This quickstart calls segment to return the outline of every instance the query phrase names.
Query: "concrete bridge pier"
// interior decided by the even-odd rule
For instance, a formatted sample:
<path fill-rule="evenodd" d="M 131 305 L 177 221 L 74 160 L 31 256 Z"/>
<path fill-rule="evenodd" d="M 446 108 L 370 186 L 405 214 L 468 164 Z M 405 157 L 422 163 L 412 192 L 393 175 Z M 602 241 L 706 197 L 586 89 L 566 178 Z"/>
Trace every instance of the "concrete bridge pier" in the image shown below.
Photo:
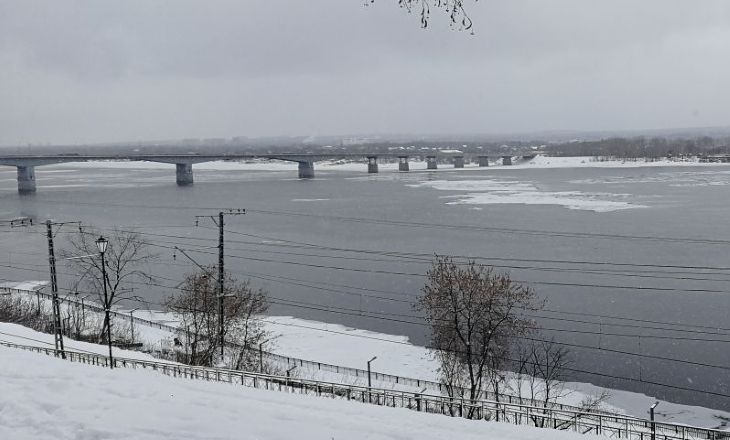
<path fill-rule="evenodd" d="M 298 162 L 298 171 L 300 179 L 310 179 L 315 177 L 314 168 L 313 162 Z"/>
<path fill-rule="evenodd" d="M 193 173 L 192 164 L 188 163 L 176 163 L 176 181 L 178 186 L 188 186 L 193 184 Z"/>
<path fill-rule="evenodd" d="M 399 156 L 399 171 L 409 171 L 409 161 L 408 163 L 409 156 Z"/>
<path fill-rule="evenodd" d="M 436 169 L 438 168 L 437 163 L 437 157 L 435 156 L 426 156 L 427 165 L 427 169 Z"/>
<path fill-rule="evenodd" d="M 464 156 L 454 156 L 453 158 L 454 164 L 454 168 L 464 168 Z"/>
<path fill-rule="evenodd" d="M 375 156 L 369 156 L 367 157 L 368 161 L 368 173 L 377 173 L 379 172 L 378 168 L 377 157 Z"/>
<path fill-rule="evenodd" d="M 18 193 L 22 195 L 31 194 L 36 194 L 36 188 L 35 167 L 29 165 L 27 166 L 17 166 L 17 171 Z"/>
<path fill-rule="evenodd" d="M 502 164 L 506 166 L 511 165 L 512 165 L 512 156 L 503 156 L 502 159 Z"/>
<path fill-rule="evenodd" d="M 488 167 L 489 165 L 489 157 L 487 156 L 479 156 L 478 159 L 478 166 L 481 167 Z"/>

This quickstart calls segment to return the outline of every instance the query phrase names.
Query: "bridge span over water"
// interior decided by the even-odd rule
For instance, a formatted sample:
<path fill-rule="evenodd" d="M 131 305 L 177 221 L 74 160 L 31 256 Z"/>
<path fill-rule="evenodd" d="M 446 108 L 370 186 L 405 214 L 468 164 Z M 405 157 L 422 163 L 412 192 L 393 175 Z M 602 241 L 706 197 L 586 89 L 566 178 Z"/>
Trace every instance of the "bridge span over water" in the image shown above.
<path fill-rule="evenodd" d="M 299 178 L 306 179 L 314 178 L 314 163 L 318 161 L 337 159 L 367 159 L 367 169 L 369 173 L 378 173 L 378 158 L 399 159 L 399 170 L 405 172 L 409 171 L 409 157 L 414 156 L 425 156 L 427 163 L 427 169 L 437 169 L 437 158 L 442 157 L 451 157 L 455 168 L 464 168 L 464 154 L 445 154 L 433 149 L 433 151 L 415 151 L 391 153 L 376 153 L 310 154 L 304 153 L 258 154 L 196 154 L 192 153 L 180 154 L 144 154 L 122 155 L 85 155 L 73 154 L 41 155 L 0 155 L 0 165 L 17 167 L 18 193 L 23 194 L 34 194 L 36 190 L 35 168 L 39 166 L 65 163 L 107 161 L 140 161 L 176 164 L 176 181 L 179 186 L 193 185 L 193 164 L 217 161 L 233 161 L 263 159 L 297 162 Z M 503 165 L 511 165 L 513 155 L 497 154 L 473 154 L 472 157 L 477 157 L 479 166 L 489 166 L 490 159 L 502 158 Z M 523 156 L 534 156 L 533 152 Z"/>

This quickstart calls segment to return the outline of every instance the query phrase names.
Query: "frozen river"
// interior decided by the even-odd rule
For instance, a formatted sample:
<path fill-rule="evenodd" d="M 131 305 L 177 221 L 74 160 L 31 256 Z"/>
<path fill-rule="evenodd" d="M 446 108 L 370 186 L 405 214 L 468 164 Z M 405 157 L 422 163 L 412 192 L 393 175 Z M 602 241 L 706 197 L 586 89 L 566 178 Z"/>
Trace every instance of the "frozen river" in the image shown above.
<path fill-rule="evenodd" d="M 509 272 L 512 278 L 527 283 L 547 299 L 546 311 L 538 313 L 546 335 L 571 345 L 576 358 L 572 368 L 602 375 L 571 372 L 572 379 L 645 392 L 658 397 L 730 409 L 730 398 L 651 385 L 657 383 L 730 395 L 730 370 L 721 366 L 730 366 L 730 296 L 730 228 L 730 166 L 593 166 L 573 160 L 574 167 L 557 167 L 559 160 L 542 159 L 541 166 L 419 170 L 421 164 L 412 164 L 411 173 L 399 173 L 384 163 L 379 174 L 367 175 L 365 163 L 330 167 L 317 165 L 317 179 L 306 181 L 296 180 L 296 164 L 220 165 L 196 166 L 194 187 L 175 187 L 173 166 L 150 164 L 71 164 L 37 168 L 38 194 L 20 197 L 16 194 L 15 169 L 0 167 L 0 219 L 29 215 L 37 221 L 80 221 L 89 226 L 139 228 L 160 258 L 150 269 L 160 286 L 134 285 L 134 293 L 154 304 L 170 294 L 182 274 L 196 267 L 173 247 L 183 248 L 201 264 L 217 264 L 217 250 L 204 248 L 217 245 L 217 230 L 211 220 L 202 219 L 196 228 L 195 216 L 216 214 L 221 209 L 246 208 L 247 215 L 227 218 L 226 264 L 239 278 L 251 277 L 253 285 L 267 289 L 272 297 L 271 314 L 286 314 L 409 336 L 415 343 L 426 343 L 426 330 L 409 306 L 423 285 L 431 254 L 446 254 L 475 257 Z M 1 227 L 0 232 L 0 280 L 48 279 L 44 230 Z M 71 267 L 63 267 L 58 277 L 62 293 L 75 284 Z M 73 226 L 59 232 L 59 247 Z"/>

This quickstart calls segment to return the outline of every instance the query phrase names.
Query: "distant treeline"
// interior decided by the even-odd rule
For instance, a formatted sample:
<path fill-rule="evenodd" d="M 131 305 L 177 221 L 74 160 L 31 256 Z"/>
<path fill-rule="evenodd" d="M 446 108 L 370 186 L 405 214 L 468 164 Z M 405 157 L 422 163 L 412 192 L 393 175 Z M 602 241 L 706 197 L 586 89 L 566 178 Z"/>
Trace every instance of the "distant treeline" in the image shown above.
<path fill-rule="evenodd" d="M 584 141 L 575 141 L 563 143 L 545 145 L 544 152 L 551 156 L 590 156 L 636 158 L 651 158 L 727 154 L 730 139 L 720 139 L 709 137 L 701 137 L 694 139 L 677 139 L 636 137 L 630 138 L 618 138 Z"/>

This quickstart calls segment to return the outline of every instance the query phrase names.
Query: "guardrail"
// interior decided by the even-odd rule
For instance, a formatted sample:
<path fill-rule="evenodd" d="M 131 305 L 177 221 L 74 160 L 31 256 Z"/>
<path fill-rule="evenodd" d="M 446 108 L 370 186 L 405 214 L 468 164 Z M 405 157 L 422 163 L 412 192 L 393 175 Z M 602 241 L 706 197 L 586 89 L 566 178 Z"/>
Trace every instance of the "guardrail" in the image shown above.
<path fill-rule="evenodd" d="M 591 411 L 573 411 L 485 400 L 473 401 L 449 398 L 444 396 L 373 388 L 231 370 L 191 366 L 155 361 L 115 358 L 114 363 L 115 368 L 149 369 L 166 375 L 185 379 L 223 382 L 268 390 L 320 396 L 417 411 L 478 420 L 484 420 L 599 435 L 636 440 L 720 440 L 730 439 L 730 433 L 722 431 L 613 415 L 608 415 Z M 72 362 L 109 367 L 109 358 L 103 355 L 77 352 L 66 350 L 66 359 Z M 56 356 L 55 349 L 14 344 L 0 341 L 0 346 L 3 346 Z"/>

